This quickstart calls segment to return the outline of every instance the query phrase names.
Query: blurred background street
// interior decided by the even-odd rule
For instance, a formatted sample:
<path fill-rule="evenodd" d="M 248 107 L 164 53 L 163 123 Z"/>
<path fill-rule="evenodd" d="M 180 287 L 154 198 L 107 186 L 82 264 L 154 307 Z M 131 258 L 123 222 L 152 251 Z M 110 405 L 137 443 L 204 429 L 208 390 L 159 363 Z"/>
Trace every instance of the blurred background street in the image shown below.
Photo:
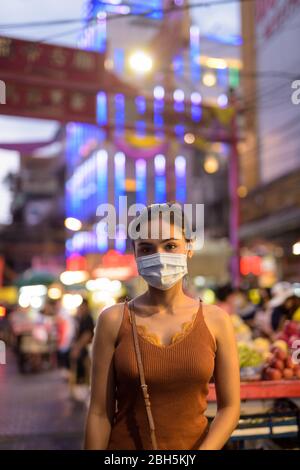
<path fill-rule="evenodd" d="M 86 408 L 84 404 L 72 401 L 69 396 L 68 386 L 66 382 L 61 376 L 58 370 L 33 375 L 21 376 L 18 371 L 15 359 L 11 353 L 7 360 L 7 366 L 0 369 L 1 376 L 0 383 L 1 406 L 0 421 L 0 450 L 9 449 L 13 450 L 44 449 L 64 450 L 71 449 L 78 449 L 82 447 L 82 438 Z"/>

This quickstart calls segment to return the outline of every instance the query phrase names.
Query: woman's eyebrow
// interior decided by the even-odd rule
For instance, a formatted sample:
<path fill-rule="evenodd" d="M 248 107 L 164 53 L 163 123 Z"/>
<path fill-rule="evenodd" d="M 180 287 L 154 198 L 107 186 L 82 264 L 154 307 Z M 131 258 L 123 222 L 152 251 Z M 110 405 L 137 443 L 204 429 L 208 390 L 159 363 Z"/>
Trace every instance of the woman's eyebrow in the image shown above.
<path fill-rule="evenodd" d="M 167 239 L 161 240 L 161 244 L 162 243 L 169 241 L 175 241 L 179 239 L 177 238 L 178 239 L 174 238 L 171 238 Z"/>

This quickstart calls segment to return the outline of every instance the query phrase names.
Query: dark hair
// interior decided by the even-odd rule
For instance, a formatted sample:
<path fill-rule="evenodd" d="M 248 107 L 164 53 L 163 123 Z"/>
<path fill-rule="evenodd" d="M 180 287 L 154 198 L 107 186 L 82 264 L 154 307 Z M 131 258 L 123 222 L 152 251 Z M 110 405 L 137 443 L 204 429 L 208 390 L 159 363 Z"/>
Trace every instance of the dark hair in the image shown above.
<path fill-rule="evenodd" d="M 231 284 L 226 284 L 224 285 L 218 286 L 218 287 L 215 291 L 217 299 L 222 302 L 226 300 L 229 295 L 233 294 L 234 290 Z"/>
<path fill-rule="evenodd" d="M 151 204 L 145 207 L 145 209 L 137 216 L 133 219 L 132 223 L 136 223 L 134 228 L 138 231 L 140 231 L 142 222 L 150 222 L 153 216 L 166 212 L 170 212 L 170 224 L 175 225 L 181 228 L 185 239 L 188 243 L 193 241 L 193 238 L 191 236 L 191 229 L 189 221 L 183 209 L 181 204 L 176 201 L 171 201 L 159 204 Z M 130 236 L 130 228 L 128 233 L 131 240 L 133 247 L 135 240 Z"/>

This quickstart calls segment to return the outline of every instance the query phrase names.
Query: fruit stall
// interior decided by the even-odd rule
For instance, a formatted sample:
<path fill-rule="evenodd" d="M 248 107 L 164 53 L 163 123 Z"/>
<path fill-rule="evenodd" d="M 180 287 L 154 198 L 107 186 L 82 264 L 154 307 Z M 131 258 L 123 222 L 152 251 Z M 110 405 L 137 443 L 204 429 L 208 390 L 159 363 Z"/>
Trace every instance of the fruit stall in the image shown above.
<path fill-rule="evenodd" d="M 240 366 L 241 381 L 263 380 L 267 381 L 294 380 L 300 380 L 300 322 L 295 320 L 289 320 L 284 323 L 281 331 L 271 338 L 259 337 L 253 338 L 253 334 L 251 329 L 241 318 L 236 315 L 232 315 L 232 320 L 235 332 L 237 342 Z"/>
<path fill-rule="evenodd" d="M 261 337 L 253 338 L 251 328 L 238 317 L 233 314 L 232 319 L 237 341 L 240 365 L 241 387 L 241 415 L 238 427 L 232 435 L 231 442 L 237 441 L 241 445 L 250 440 L 279 439 L 294 439 L 300 447 L 300 322 L 292 320 L 285 322 L 281 331 L 272 340 Z M 209 387 L 207 415 L 211 419 L 216 413 L 216 397 L 214 384 L 210 383 Z"/>

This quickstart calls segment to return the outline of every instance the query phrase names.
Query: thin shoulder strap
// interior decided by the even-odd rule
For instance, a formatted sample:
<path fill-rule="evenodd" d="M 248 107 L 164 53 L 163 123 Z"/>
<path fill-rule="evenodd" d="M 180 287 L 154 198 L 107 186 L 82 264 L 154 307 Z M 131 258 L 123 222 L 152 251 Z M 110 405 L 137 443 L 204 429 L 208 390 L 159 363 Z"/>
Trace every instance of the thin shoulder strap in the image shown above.
<path fill-rule="evenodd" d="M 158 449 L 156 436 L 155 431 L 155 426 L 153 417 L 151 409 L 151 405 L 148 392 L 148 387 L 145 380 L 144 368 L 143 365 L 140 350 L 136 325 L 135 316 L 134 312 L 131 309 L 126 298 L 126 302 L 129 308 L 130 315 L 132 327 L 133 336 L 136 355 L 137 362 L 139 373 L 141 386 L 145 403 L 148 420 L 150 431 L 150 435 L 153 449 L 156 450 Z"/>

